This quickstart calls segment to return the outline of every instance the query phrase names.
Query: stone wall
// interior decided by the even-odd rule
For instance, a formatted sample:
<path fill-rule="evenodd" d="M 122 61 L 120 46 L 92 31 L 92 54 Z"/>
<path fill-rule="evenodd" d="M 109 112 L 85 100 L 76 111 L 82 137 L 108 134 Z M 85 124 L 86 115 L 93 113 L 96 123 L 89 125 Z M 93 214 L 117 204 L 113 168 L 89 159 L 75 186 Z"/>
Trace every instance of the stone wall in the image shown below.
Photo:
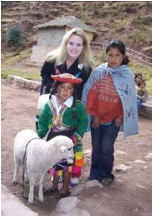
<path fill-rule="evenodd" d="M 8 76 L 8 80 L 10 84 L 14 84 L 24 88 L 30 89 L 31 90 L 40 91 L 40 89 L 41 83 L 36 81 L 25 79 L 18 76 L 10 75 Z"/>
<path fill-rule="evenodd" d="M 150 96 L 149 98 L 144 104 L 143 102 L 140 110 L 140 115 L 141 115 L 150 119 L 152 119 L 152 99 Z"/>

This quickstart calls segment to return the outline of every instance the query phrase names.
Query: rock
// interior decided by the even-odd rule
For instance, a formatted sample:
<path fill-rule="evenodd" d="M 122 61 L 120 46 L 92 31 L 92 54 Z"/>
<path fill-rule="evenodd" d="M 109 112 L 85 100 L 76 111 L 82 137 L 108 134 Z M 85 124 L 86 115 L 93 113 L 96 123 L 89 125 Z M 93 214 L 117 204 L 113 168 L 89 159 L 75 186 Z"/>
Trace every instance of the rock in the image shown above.
<path fill-rule="evenodd" d="M 59 213 L 66 213 L 74 209 L 80 202 L 77 197 L 68 197 L 60 199 L 56 206 L 56 207 L 55 211 Z"/>
<path fill-rule="evenodd" d="M 144 142 L 140 142 L 136 143 L 136 145 L 140 146 L 144 146 Z"/>
<path fill-rule="evenodd" d="M 102 187 L 104 186 L 98 181 L 96 180 L 90 180 L 92 181 L 87 181 L 86 183 L 86 187 L 89 188 L 97 186 Z"/>
<path fill-rule="evenodd" d="M 129 169 L 132 169 L 132 167 L 127 166 L 123 164 L 121 164 L 115 167 L 115 169 L 116 172 L 125 172 Z"/>
<path fill-rule="evenodd" d="M 144 189 L 146 189 L 148 188 L 139 184 L 137 184 L 136 187 Z"/>
<path fill-rule="evenodd" d="M 120 150 L 116 150 L 115 153 L 116 157 L 118 155 L 125 155 L 126 153 Z"/>
<path fill-rule="evenodd" d="M 78 208 L 74 208 L 73 210 L 66 213 L 59 214 L 57 215 L 63 216 L 61 215 L 66 216 L 90 216 L 89 212 L 86 210 L 85 210 Z"/>
<path fill-rule="evenodd" d="M 98 195 L 96 194 L 92 195 L 96 198 Z"/>
<path fill-rule="evenodd" d="M 141 115 L 148 118 L 152 119 L 152 101 L 147 100 L 147 102 L 143 103 L 142 104 L 140 112 L 140 116 Z"/>
<path fill-rule="evenodd" d="M 152 153 L 148 153 L 146 157 L 144 158 L 147 159 L 152 159 Z"/>
<path fill-rule="evenodd" d="M 123 181 L 119 179 L 117 179 L 117 182 L 122 183 Z"/>
<path fill-rule="evenodd" d="M 81 191 L 85 188 L 85 184 L 80 184 L 82 185 L 79 185 L 75 187 L 71 190 L 71 196 L 75 196 L 79 194 L 80 194 Z"/>
<path fill-rule="evenodd" d="M 139 211 L 139 208 L 137 207 L 133 210 L 137 212 Z"/>
<path fill-rule="evenodd" d="M 57 212 L 58 216 L 90 216 L 89 212 L 81 208 L 81 201 L 76 197 L 65 197 L 67 198 L 63 198 L 57 203 L 56 207 L 55 212 Z"/>
<path fill-rule="evenodd" d="M 139 164 L 144 164 L 142 165 L 146 164 L 146 162 L 142 160 L 135 160 L 134 163 Z"/>
<path fill-rule="evenodd" d="M 14 195 L 3 185 L 1 185 L 1 216 L 24 216 L 38 216 L 38 214 L 34 212 L 29 208 L 23 204 L 23 202 L 18 199 L 20 198 L 18 198 Z"/>

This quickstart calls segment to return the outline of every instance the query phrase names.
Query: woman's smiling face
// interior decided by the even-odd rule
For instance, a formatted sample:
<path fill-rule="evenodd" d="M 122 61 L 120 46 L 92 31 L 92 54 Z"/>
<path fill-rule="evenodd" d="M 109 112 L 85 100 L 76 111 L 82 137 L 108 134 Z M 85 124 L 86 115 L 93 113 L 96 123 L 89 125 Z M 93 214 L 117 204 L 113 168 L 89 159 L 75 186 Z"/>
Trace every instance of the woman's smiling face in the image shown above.
<path fill-rule="evenodd" d="M 82 52 L 84 47 L 83 44 L 83 40 L 80 36 L 76 35 L 72 35 L 69 40 L 67 44 L 67 51 L 68 57 L 70 57 L 72 59 L 77 59 L 80 55 Z"/>

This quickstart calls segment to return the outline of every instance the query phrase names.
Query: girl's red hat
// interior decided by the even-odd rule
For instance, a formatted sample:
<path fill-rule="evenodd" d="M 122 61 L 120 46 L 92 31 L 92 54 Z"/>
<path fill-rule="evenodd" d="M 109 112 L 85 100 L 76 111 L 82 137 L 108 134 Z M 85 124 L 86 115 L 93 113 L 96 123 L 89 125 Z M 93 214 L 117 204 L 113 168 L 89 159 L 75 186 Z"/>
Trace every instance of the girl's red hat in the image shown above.
<path fill-rule="evenodd" d="M 51 74 L 51 78 L 57 81 L 63 82 L 64 83 L 68 83 L 79 84 L 83 81 L 82 80 L 81 78 L 78 78 L 72 75 L 73 74 L 66 73 L 62 73 L 64 74 L 52 75 Z"/>

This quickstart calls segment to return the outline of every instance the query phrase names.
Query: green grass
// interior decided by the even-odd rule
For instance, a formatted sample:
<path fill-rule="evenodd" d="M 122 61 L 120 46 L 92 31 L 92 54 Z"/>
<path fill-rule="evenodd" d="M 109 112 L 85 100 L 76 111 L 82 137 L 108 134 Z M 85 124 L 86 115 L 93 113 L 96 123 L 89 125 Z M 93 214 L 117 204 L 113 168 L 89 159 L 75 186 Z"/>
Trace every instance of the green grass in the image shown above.
<path fill-rule="evenodd" d="M 30 73 L 26 72 L 25 72 L 21 70 L 8 70 L 2 69 L 1 72 L 1 78 L 3 79 L 5 79 L 9 76 L 7 75 L 14 75 L 19 76 L 23 78 L 36 81 L 40 81 L 40 73 L 38 72 L 31 72 L 33 73 L 29 72 Z"/>
<path fill-rule="evenodd" d="M 16 66 L 14 65 L 21 61 L 24 61 L 24 59 L 29 58 L 31 55 L 31 49 L 27 49 L 27 50 L 13 52 L 3 53 L 1 59 L 1 77 L 2 79 L 6 79 L 8 76 L 9 75 L 14 75 L 19 76 L 23 78 L 38 81 L 40 81 L 40 73 L 38 69 L 36 68 L 35 70 L 29 71 L 28 67 L 21 67 L 21 69 L 13 67 Z"/>
<path fill-rule="evenodd" d="M 146 88 L 149 94 L 152 95 L 152 81 L 150 80 L 148 81 L 146 81 Z"/>
<path fill-rule="evenodd" d="M 8 52 L 4 54 L 2 52 L 1 61 L 1 67 L 3 68 L 8 66 L 11 65 L 15 64 L 15 63 L 31 56 L 31 55 L 32 50 L 30 49 L 26 49 L 28 50 L 24 50 L 19 52 L 15 51 L 17 52 Z"/>
<path fill-rule="evenodd" d="M 151 29 L 145 28 L 146 27 L 141 25 L 141 31 L 139 27 L 139 30 L 136 30 L 132 32 L 128 35 L 128 39 L 132 40 L 133 42 L 140 46 L 144 46 L 143 45 L 147 46 L 151 46 L 152 42 L 150 37 L 151 35 Z M 148 35 L 146 35 L 146 30 L 148 33 Z"/>

